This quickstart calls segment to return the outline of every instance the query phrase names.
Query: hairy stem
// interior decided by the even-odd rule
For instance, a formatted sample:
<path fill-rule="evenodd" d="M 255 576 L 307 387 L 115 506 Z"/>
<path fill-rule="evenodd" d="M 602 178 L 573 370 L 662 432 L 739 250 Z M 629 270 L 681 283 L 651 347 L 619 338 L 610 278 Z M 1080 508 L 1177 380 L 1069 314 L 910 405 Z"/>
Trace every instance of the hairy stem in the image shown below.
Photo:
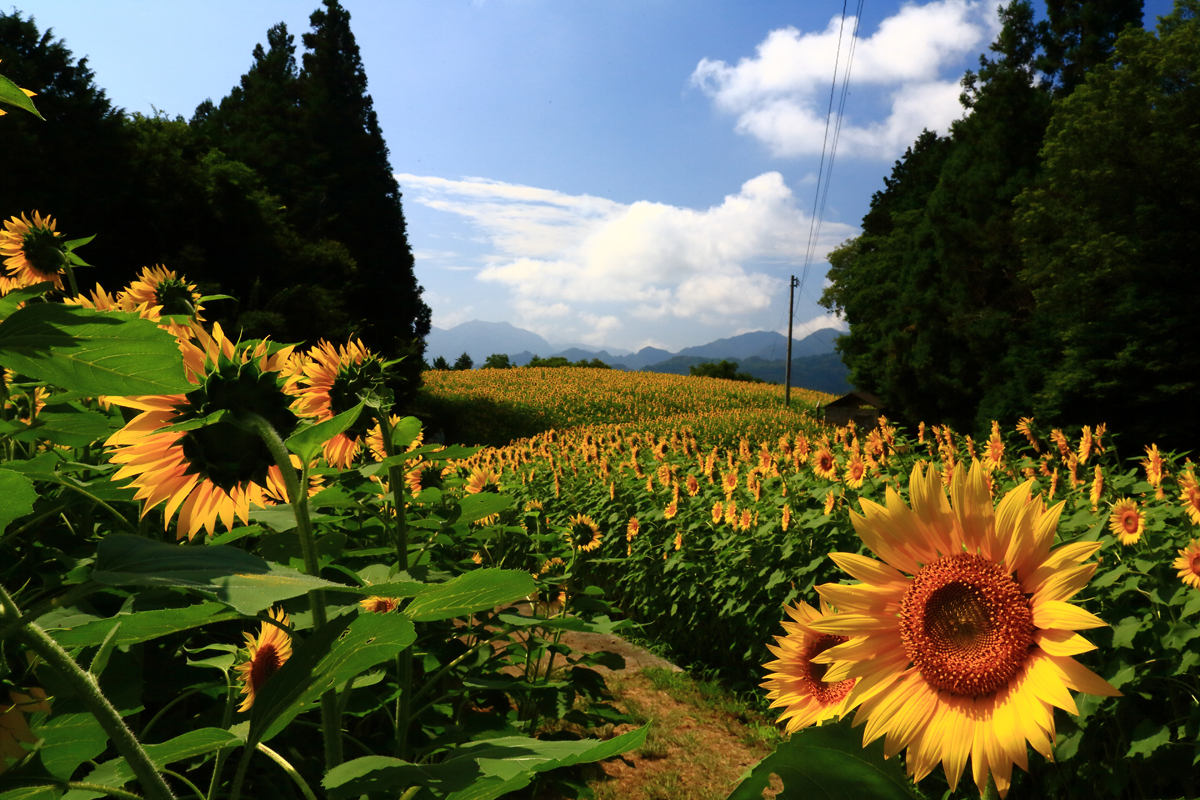
<path fill-rule="evenodd" d="M 93 676 L 83 670 L 62 647 L 35 624 L 30 621 L 18 632 L 17 637 L 54 669 L 96 718 L 118 752 L 128 763 L 149 797 L 155 800 L 174 800 L 174 796 L 141 744 L 102 692 Z M 0 604 L 5 617 L 20 618 L 19 610 L 6 591 L 0 586 Z"/>
<path fill-rule="evenodd" d="M 245 414 L 243 418 L 258 434 L 270 451 L 283 477 L 288 494 L 288 499 L 295 514 L 306 573 L 319 578 L 320 569 L 309 510 L 307 491 L 307 465 L 302 465 L 300 476 L 292 465 L 290 455 L 283 440 L 267 420 L 256 414 Z M 327 770 L 339 765 L 342 759 L 341 732 L 341 717 L 339 713 L 336 692 L 330 691 L 321 697 L 321 709 L 326 765 Z M 324 590 L 316 589 L 308 593 L 315 628 L 319 628 L 328 622 Z"/>

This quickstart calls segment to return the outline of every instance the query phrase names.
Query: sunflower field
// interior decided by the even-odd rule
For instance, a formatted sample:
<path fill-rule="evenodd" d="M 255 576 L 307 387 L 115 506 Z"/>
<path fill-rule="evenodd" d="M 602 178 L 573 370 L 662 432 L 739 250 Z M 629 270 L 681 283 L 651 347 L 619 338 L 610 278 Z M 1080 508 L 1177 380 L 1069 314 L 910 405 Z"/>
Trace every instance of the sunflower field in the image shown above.
<path fill-rule="evenodd" d="M 734 797 L 758 797 L 771 772 L 803 781 L 818 750 L 862 748 L 862 720 L 878 772 L 877 796 L 921 796 L 889 757 L 903 751 L 909 777 L 920 779 L 945 764 L 921 786 L 935 795 L 971 796 L 964 783 L 987 795 L 1026 797 L 1190 797 L 1200 763 L 1198 686 L 1200 587 L 1200 483 L 1190 460 L 1150 445 L 1123 456 L 1104 424 L 1083 426 L 1073 437 L 1022 418 L 1007 432 L 997 422 L 980 441 L 944 427 L 920 425 L 909 433 L 883 419 L 875 429 L 825 428 L 804 411 L 785 413 L 776 407 L 666 415 L 629 422 L 582 424 L 483 450 L 466 460 L 475 482 L 516 498 L 511 518 L 529 530 L 561 529 L 575 570 L 682 662 L 718 672 L 734 685 L 763 684 L 793 739 L 746 780 Z M 487 540 L 481 552 L 485 563 L 536 570 L 546 544 L 518 535 Z M 606 401 L 590 395 L 571 407 L 572 384 L 587 378 L 562 369 L 559 387 L 542 388 L 560 417 L 580 418 Z M 694 400 L 721 382 L 687 379 L 675 397 L 698 408 L 720 403 Z M 861 784 L 835 782 L 852 767 L 833 765 L 822 778 L 853 796 L 870 796 Z M 454 377 L 477 391 L 496 392 L 498 378 L 486 371 Z M 801 729 L 848 713 L 845 722 Z M 969 760 L 974 778 L 959 782 Z M 644 376 L 626 375 L 631 391 Z"/>

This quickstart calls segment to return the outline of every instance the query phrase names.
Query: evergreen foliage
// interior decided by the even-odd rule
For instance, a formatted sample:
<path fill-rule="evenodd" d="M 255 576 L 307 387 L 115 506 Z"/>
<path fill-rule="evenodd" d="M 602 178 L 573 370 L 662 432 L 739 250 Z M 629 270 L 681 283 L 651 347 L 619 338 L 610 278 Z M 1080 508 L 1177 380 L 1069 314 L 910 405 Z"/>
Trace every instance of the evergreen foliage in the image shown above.
<path fill-rule="evenodd" d="M 546 358 L 542 358 L 535 354 L 525 366 L 530 367 L 547 367 L 551 368 L 572 367 L 602 369 L 612 369 L 610 365 L 597 358 L 587 359 L 581 358 L 573 363 L 563 356 L 554 356 Z"/>
<path fill-rule="evenodd" d="M 451 369 L 450 365 L 444 357 L 439 355 L 434 360 L 431 366 L 431 369 L 436 370 L 443 370 L 447 371 Z"/>
<path fill-rule="evenodd" d="M 1043 311 L 1039 323 L 1053 340 L 1058 358 L 1048 364 L 1040 406 L 1048 414 L 1076 420 L 1100 407 L 1114 429 L 1134 433 L 1139 441 L 1173 442 L 1190 449 L 1200 437 L 1200 423 L 1190 411 L 1200 386 L 1200 357 L 1191 342 L 1200 287 L 1195 254 L 1200 251 L 1200 86 L 1200 2 L 1187 0 L 1160 23 L 1158 36 L 1143 30 L 1130 30 L 1116 42 L 1117 60 L 1092 71 L 1086 84 L 1058 105 L 1043 152 L 1046 167 L 1040 185 L 1021 196 L 1018 222 L 1024 244 L 1024 277 Z"/>
<path fill-rule="evenodd" d="M 453 366 L 453 370 L 470 370 L 474 368 L 474 362 L 467 352 L 463 352 L 457 359 Z"/>
<path fill-rule="evenodd" d="M 738 372 L 738 363 L 723 359 L 719 362 L 707 362 L 689 367 L 690 376 L 707 377 L 737 381 L 760 383 L 765 382 L 745 372 Z"/>
<path fill-rule="evenodd" d="M 1195 0 L 1179 0 L 1174 13 L 1162 19 L 1157 36 L 1130 25 L 1140 19 L 1141 2 L 1049 2 L 1047 21 L 1037 22 L 1029 1 L 1015 0 L 1002 10 L 1003 28 L 977 73 L 966 74 L 962 100 L 969 113 L 944 139 L 925 131 L 895 166 L 864 219 L 862 235 L 831 252 L 825 307 L 843 312 L 852 327 L 836 344 L 857 387 L 878 394 L 896 417 L 986 431 L 988 420 L 1030 415 L 1053 425 L 1100 418 L 1117 430 L 1166 445 L 1189 446 L 1200 429 L 1181 409 L 1197 388 L 1197 360 L 1186 346 L 1185 326 L 1200 288 L 1194 267 L 1196 198 L 1200 196 L 1200 159 L 1195 132 L 1200 126 L 1195 77 L 1200 55 Z"/>
<path fill-rule="evenodd" d="M 507 354 L 492 354 L 487 357 L 482 368 L 487 369 L 507 369 L 515 367 Z"/>

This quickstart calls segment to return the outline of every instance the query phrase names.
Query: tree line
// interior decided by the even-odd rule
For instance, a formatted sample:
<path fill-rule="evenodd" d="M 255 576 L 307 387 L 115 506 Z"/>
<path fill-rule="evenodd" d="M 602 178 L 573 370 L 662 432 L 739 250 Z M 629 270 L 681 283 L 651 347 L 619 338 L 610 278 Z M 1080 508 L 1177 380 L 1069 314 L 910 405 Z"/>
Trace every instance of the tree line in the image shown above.
<path fill-rule="evenodd" d="M 299 61 L 295 38 L 282 22 L 267 31 L 266 44 L 255 47 L 249 70 L 224 99 L 201 103 L 189 121 L 180 116 L 131 114 L 113 106 L 84 59 L 75 59 L 65 43 L 18 11 L 0 12 L 0 57 L 7 77 L 34 92 L 46 123 L 27 115 L 10 115 L 0 130 L 0 147 L 9 154 L 4 182 L 4 217 L 34 210 L 52 214 L 69 237 L 99 234 L 88 250 L 96 281 L 112 292 L 124 286 L 139 267 L 161 263 L 195 280 L 205 294 L 227 293 L 236 299 L 213 302 L 206 316 L 246 339 L 269 335 L 281 341 L 343 340 L 355 333 L 385 358 L 405 357 L 397 367 L 403 393 L 416 392 L 431 315 L 415 277 L 401 201 L 347 11 L 335 0 L 326 0 L 311 16 Z"/>
<path fill-rule="evenodd" d="M 977 70 L 964 76 L 961 102 L 970 113 L 952 125 L 948 137 L 922 132 L 874 195 L 860 235 L 833 251 L 823 306 L 844 313 L 851 330 L 836 343 L 856 387 L 878 394 L 895 417 L 986 430 L 988 420 L 1032 416 L 1043 423 L 1077 425 L 1102 421 L 1135 440 L 1184 447 L 1200 439 L 1200 419 L 1189 411 L 1200 380 L 1200 352 L 1190 342 L 1199 292 L 1200 212 L 1200 1 L 1180 0 L 1153 32 L 1141 29 L 1142 0 L 1047 0 L 1045 19 L 1038 20 L 1029 0 L 1015 0 L 1001 9 L 1002 30 Z"/>

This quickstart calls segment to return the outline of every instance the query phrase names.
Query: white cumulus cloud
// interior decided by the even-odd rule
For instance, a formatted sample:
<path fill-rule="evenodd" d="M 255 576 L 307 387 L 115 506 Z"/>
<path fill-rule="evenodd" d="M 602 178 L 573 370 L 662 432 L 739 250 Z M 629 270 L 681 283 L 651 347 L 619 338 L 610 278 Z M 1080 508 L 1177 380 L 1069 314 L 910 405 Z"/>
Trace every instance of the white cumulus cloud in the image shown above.
<path fill-rule="evenodd" d="M 562 331 L 563 321 L 569 319 L 581 341 L 600 344 L 622 327 L 621 316 L 649 319 L 686 318 L 711 322 L 765 309 L 786 283 L 764 271 L 775 265 L 801 266 L 808 243 L 809 220 L 779 173 L 769 172 L 745 182 L 738 191 L 710 208 L 694 209 L 647 201 L 624 204 L 610 200 L 476 178 L 458 180 L 403 174 L 395 176 L 405 188 L 407 200 L 467 218 L 486 236 L 493 251 L 475 279 L 511 289 L 515 306 L 534 329 Z M 815 262 L 856 231 L 852 226 L 826 222 L 814 254 Z"/>
<path fill-rule="evenodd" d="M 999 29 L 994 4 L 980 0 L 940 0 L 922 5 L 908 4 L 882 22 L 872 35 L 851 40 L 855 19 L 834 17 L 824 31 L 803 32 L 791 26 L 773 31 L 756 47 L 756 54 L 732 65 L 720 60 L 701 59 L 690 81 L 711 96 L 719 109 L 737 116 L 736 130 L 761 140 L 777 157 L 821 154 L 835 58 L 840 88 L 851 46 L 853 54 L 849 85 L 853 99 L 855 89 L 870 88 L 887 93 L 890 109 L 884 120 L 867 120 L 853 113 L 853 100 L 848 104 L 837 151 L 845 155 L 892 159 L 914 140 L 923 128 L 943 131 L 964 112 L 958 102 L 963 58 L 981 52 Z"/>

